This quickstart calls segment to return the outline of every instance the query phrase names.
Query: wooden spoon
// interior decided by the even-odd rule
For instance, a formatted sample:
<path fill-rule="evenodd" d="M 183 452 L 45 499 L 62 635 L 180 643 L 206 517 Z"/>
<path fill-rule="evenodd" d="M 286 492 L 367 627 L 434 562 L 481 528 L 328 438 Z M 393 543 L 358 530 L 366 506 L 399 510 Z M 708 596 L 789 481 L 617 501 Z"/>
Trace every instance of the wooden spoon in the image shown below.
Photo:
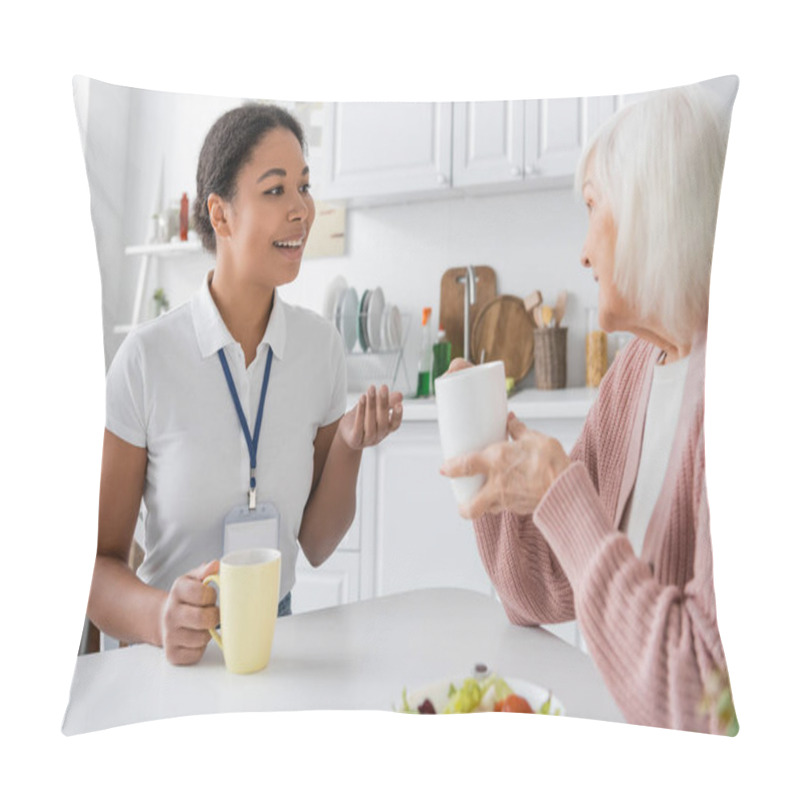
<path fill-rule="evenodd" d="M 542 296 L 540 290 L 536 290 L 533 292 L 524 299 L 524 304 L 527 311 L 532 312 L 537 306 L 541 305 L 542 301 Z"/>
<path fill-rule="evenodd" d="M 565 291 L 560 292 L 557 298 L 555 308 L 555 326 L 559 327 L 564 316 L 566 308 L 567 296 L 566 289 Z"/>
<path fill-rule="evenodd" d="M 540 308 L 542 322 L 544 327 L 550 327 L 551 322 L 553 318 L 553 310 L 550 306 L 542 305 Z"/>

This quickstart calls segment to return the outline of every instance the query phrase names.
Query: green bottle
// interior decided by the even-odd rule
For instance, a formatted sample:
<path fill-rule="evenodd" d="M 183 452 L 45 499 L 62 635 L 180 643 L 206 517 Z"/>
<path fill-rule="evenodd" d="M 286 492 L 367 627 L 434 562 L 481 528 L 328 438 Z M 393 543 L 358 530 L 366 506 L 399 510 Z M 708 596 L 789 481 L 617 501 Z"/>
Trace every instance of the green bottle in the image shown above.
<path fill-rule="evenodd" d="M 452 356 L 452 350 L 451 343 L 447 340 L 443 326 L 440 325 L 436 343 L 433 346 L 433 362 L 432 381 L 435 394 L 435 380 L 441 375 L 447 372 Z"/>

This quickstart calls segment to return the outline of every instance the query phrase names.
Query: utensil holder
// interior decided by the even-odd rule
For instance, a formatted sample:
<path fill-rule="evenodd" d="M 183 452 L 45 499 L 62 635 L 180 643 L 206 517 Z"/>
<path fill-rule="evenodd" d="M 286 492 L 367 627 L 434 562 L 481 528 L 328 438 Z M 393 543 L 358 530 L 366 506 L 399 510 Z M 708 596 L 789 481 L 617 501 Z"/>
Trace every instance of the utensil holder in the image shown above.
<path fill-rule="evenodd" d="M 536 388 L 548 390 L 566 388 L 566 362 L 567 328 L 557 327 L 550 328 L 535 328 L 534 333 L 534 368 Z"/>

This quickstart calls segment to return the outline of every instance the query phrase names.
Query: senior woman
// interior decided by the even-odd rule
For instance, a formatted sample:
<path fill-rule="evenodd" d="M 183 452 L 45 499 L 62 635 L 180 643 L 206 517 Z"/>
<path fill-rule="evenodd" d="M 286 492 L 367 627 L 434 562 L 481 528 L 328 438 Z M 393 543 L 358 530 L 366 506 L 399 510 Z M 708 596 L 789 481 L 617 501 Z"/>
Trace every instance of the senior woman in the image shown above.
<path fill-rule="evenodd" d="M 599 284 L 599 322 L 606 331 L 630 331 L 636 336 L 609 369 L 573 451 L 568 457 L 558 441 L 528 429 L 510 413 L 507 441 L 443 464 L 442 473 L 450 477 L 483 473 L 488 481 L 461 514 L 474 520 L 479 553 L 512 623 L 530 625 L 577 620 L 587 647 L 624 716 L 631 723 L 721 733 L 720 721 L 703 710 L 704 689 L 713 677 L 728 674 L 716 619 L 704 453 L 704 371 L 710 268 L 729 117 L 700 86 L 664 91 L 618 112 L 588 142 L 575 178 L 588 210 L 589 224 L 581 261 Z M 470 366 L 461 359 L 451 369 Z"/>

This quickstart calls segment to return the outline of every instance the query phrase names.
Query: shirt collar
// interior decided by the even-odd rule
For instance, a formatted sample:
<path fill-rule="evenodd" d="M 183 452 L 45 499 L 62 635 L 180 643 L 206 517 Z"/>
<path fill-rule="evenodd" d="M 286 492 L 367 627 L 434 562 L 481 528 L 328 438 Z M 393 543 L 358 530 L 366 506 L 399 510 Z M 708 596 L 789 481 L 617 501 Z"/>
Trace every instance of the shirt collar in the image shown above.
<path fill-rule="evenodd" d="M 192 316 L 201 356 L 205 358 L 216 354 L 218 350 L 236 341 L 227 328 L 211 295 L 209 286 L 213 273 L 213 269 L 204 278 L 201 286 L 192 299 Z M 273 305 L 268 324 L 259 346 L 259 350 L 269 344 L 272 348 L 274 355 L 280 359 L 284 354 L 286 343 L 286 313 L 285 304 L 275 289 Z"/>

